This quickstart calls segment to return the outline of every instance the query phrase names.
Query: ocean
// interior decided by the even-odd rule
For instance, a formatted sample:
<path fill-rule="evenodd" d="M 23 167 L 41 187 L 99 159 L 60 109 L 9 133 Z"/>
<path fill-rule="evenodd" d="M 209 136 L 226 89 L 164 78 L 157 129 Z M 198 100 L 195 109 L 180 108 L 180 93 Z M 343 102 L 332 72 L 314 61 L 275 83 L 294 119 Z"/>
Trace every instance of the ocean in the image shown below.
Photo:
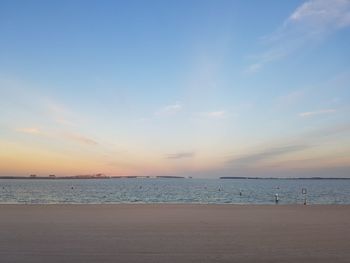
<path fill-rule="evenodd" d="M 96 204 L 119 203 L 185 203 L 208 204 L 275 204 L 275 195 L 278 194 L 279 204 L 303 204 L 305 196 L 308 204 L 350 204 L 350 180 L 309 180 L 259 179 L 171 179 L 135 178 L 131 179 L 56 179 L 52 180 L 24 179 L 0 179 L 0 203 L 5 204 Z M 306 194 L 302 193 L 302 188 L 306 189 Z"/>

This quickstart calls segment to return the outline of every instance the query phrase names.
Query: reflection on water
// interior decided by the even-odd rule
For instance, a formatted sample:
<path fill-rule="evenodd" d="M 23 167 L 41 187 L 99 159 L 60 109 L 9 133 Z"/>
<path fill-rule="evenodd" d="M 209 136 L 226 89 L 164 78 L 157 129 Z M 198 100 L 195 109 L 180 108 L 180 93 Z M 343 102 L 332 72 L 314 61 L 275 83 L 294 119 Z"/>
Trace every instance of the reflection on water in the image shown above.
<path fill-rule="evenodd" d="M 135 203 L 202 203 L 223 204 L 227 203 L 242 204 L 274 204 L 276 192 L 279 197 L 279 204 L 303 204 L 302 188 L 306 188 L 308 204 L 350 204 L 350 180 L 275 180 L 271 179 L 243 180 L 195 179 L 134 179 L 66 180 L 0 180 L 0 203 L 19 203 L 38 204 L 61 203 Z"/>

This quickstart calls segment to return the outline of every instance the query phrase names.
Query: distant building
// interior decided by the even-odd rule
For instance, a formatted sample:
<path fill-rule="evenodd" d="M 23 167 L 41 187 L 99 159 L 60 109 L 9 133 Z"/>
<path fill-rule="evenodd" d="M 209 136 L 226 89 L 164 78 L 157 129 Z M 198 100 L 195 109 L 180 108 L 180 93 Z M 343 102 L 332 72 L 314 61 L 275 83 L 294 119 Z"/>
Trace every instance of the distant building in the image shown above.
<path fill-rule="evenodd" d="M 38 176 L 36 174 L 32 174 L 31 173 L 30 178 L 36 178 Z"/>

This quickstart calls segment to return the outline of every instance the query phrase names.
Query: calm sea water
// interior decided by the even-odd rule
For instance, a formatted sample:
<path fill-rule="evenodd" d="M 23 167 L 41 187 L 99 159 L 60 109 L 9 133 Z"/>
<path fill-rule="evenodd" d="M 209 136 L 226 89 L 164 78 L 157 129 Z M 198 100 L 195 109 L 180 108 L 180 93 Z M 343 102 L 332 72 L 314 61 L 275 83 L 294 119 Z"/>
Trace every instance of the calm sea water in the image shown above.
<path fill-rule="evenodd" d="M 350 204 L 350 180 L 273 180 L 268 179 L 262 180 L 230 180 L 208 179 L 124 179 L 58 180 L 5 180 L 0 180 L 0 203 L 48 204 L 65 203 L 79 204 L 94 203 L 180 203 L 227 204 L 274 204 L 275 194 L 279 194 L 279 204 L 299 204 L 303 203 L 302 187 L 307 189 L 307 202 L 313 204 Z"/>

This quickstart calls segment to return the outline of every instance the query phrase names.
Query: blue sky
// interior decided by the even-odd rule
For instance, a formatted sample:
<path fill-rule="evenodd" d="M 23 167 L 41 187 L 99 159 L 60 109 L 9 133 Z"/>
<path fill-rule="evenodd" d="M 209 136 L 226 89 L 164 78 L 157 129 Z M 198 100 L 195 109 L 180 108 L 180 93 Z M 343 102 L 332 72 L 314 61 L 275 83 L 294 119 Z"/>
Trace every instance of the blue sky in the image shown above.
<path fill-rule="evenodd" d="M 30 173 L 67 175 L 100 172 L 112 175 L 191 175 L 196 177 L 241 176 L 350 176 L 350 170 L 350 86 L 350 0 L 314 0 L 310 1 L 50 1 L 0 1 L 0 102 L 2 106 L 0 113 L 0 174 L 26 175 Z"/>

